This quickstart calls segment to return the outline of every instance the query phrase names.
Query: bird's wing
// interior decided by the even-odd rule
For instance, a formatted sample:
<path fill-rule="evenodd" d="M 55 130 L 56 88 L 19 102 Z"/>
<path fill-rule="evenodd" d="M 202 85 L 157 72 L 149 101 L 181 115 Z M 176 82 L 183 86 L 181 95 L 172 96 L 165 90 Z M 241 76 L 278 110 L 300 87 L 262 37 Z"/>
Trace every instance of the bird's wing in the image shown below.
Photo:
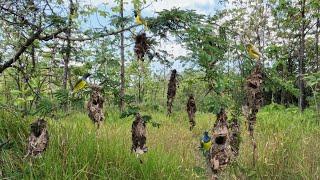
<path fill-rule="evenodd" d="M 136 19 L 135 17 L 136 23 L 140 25 L 141 24 L 143 24 L 143 22 L 140 16 L 141 15 L 137 15 Z"/>
<path fill-rule="evenodd" d="M 85 81 L 81 79 L 76 83 L 76 84 L 73 89 L 73 92 L 77 92 L 86 86 L 86 81 Z"/>
<path fill-rule="evenodd" d="M 135 18 L 136 24 L 143 25 L 144 25 L 144 28 L 148 29 L 148 26 L 146 21 L 141 17 L 140 13 L 139 12 Z"/>
<path fill-rule="evenodd" d="M 259 55 L 254 53 L 251 49 L 249 52 L 250 57 L 253 59 L 259 59 Z"/>
<path fill-rule="evenodd" d="M 258 49 L 254 46 L 252 46 L 251 49 L 253 53 L 259 56 L 261 56 L 261 54 Z"/>
<path fill-rule="evenodd" d="M 200 146 L 202 149 L 204 145 L 204 141 L 202 139 L 200 142 Z"/>

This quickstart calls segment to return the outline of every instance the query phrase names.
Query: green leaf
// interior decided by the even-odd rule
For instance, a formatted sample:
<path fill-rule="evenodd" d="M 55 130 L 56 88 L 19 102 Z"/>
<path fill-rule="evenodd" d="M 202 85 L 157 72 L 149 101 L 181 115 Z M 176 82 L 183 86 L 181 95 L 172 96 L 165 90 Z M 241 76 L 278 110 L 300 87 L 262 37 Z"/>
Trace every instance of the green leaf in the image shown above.
<path fill-rule="evenodd" d="M 22 94 L 22 91 L 16 90 L 12 90 L 9 92 L 13 95 L 17 95 Z"/>
<path fill-rule="evenodd" d="M 30 101 L 34 100 L 34 97 L 32 96 L 28 96 L 26 99 L 26 101 Z"/>
<path fill-rule="evenodd" d="M 14 102 L 14 105 L 16 106 L 23 105 L 21 104 L 25 103 L 25 99 L 21 98 L 17 98 Z"/>

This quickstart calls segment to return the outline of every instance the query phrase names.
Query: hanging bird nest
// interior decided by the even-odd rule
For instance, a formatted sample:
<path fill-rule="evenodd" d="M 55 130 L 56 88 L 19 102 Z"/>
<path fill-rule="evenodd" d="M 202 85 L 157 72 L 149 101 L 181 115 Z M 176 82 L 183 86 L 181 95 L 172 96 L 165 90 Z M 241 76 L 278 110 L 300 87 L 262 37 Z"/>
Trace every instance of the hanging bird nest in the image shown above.
<path fill-rule="evenodd" d="M 229 134 L 227 122 L 227 117 L 226 112 L 222 109 L 217 115 L 217 119 L 212 130 L 212 146 L 211 146 L 208 158 L 209 165 L 214 177 L 220 172 L 229 164 L 231 155 L 231 151 Z"/>
<path fill-rule="evenodd" d="M 138 34 L 135 38 L 135 43 L 134 50 L 138 60 L 144 61 L 144 57 L 146 53 L 148 53 L 149 50 L 151 46 L 151 42 L 146 35 L 146 33 L 142 32 L 144 33 Z"/>
<path fill-rule="evenodd" d="M 240 140 L 241 142 L 240 135 L 240 125 L 237 118 L 233 117 L 230 124 L 229 125 L 229 129 L 230 135 L 229 133 L 231 149 L 234 157 L 238 156 L 239 152 Z"/>
<path fill-rule="evenodd" d="M 172 108 L 174 99 L 176 94 L 177 84 L 178 83 L 177 78 L 177 71 L 174 69 L 173 68 L 171 75 L 168 85 L 167 98 L 167 112 L 169 116 L 172 112 Z"/>
<path fill-rule="evenodd" d="M 247 105 L 249 114 L 247 115 L 248 127 L 250 134 L 253 134 L 254 127 L 256 120 L 256 113 L 257 115 L 259 109 L 262 105 L 263 100 L 261 87 L 263 80 L 263 76 L 262 71 L 261 64 L 257 63 L 256 67 L 253 70 L 249 77 L 247 77 L 246 81 L 246 85 L 247 101 Z"/>
<path fill-rule="evenodd" d="M 103 107 L 104 99 L 101 93 L 101 87 L 100 87 L 96 85 L 92 85 L 91 88 L 92 90 L 91 95 L 89 101 L 87 105 L 88 113 L 89 118 L 96 124 L 99 129 L 101 122 L 105 119 L 103 111 Z"/>
<path fill-rule="evenodd" d="M 190 94 L 189 97 L 187 104 L 187 111 L 189 119 L 190 127 L 190 132 L 193 129 L 196 124 L 195 119 L 195 115 L 197 108 L 196 110 L 196 105 L 195 101 L 194 96 L 193 94 Z"/>
<path fill-rule="evenodd" d="M 249 77 L 247 77 L 246 82 L 246 93 L 247 109 L 249 113 L 247 114 L 248 130 L 251 138 L 253 149 L 253 164 L 255 167 L 255 162 L 257 157 L 256 150 L 256 142 L 254 136 L 254 128 L 256 121 L 256 117 L 259 109 L 262 105 L 263 100 L 261 87 L 263 82 L 263 77 L 261 64 L 257 63 L 255 68 L 253 70 Z"/>
<path fill-rule="evenodd" d="M 48 145 L 49 137 L 47 129 L 47 122 L 43 119 L 41 118 L 31 124 L 30 127 L 30 133 L 28 141 L 28 147 L 27 152 L 28 150 L 26 157 L 30 155 L 33 156 L 37 156 L 44 152 L 46 149 Z"/>
<path fill-rule="evenodd" d="M 140 114 L 138 113 L 137 112 L 136 117 L 132 124 L 132 145 L 131 152 L 134 152 L 138 154 L 142 154 L 146 152 L 147 152 L 146 141 L 146 125 L 144 120 L 142 119 Z"/>

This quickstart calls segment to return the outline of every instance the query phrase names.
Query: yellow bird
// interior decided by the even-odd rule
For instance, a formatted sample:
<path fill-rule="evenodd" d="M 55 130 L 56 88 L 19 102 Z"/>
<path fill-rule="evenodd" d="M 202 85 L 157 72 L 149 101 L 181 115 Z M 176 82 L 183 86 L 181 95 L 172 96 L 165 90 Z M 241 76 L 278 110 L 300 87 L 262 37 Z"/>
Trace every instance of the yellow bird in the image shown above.
<path fill-rule="evenodd" d="M 147 30 L 148 26 L 147 28 L 147 23 L 141 16 L 141 15 L 140 11 L 135 10 L 134 12 L 135 20 L 136 24 L 140 25 L 144 25 L 144 26 Z"/>
<path fill-rule="evenodd" d="M 246 47 L 250 57 L 253 59 L 259 60 L 261 56 L 261 54 L 257 48 L 253 46 L 255 45 L 252 44 L 250 43 L 246 45 Z"/>
<path fill-rule="evenodd" d="M 83 77 L 79 80 L 77 82 L 74 87 L 72 91 L 74 93 L 76 93 L 82 89 L 86 87 L 87 83 L 86 81 L 89 76 L 91 76 L 91 74 L 89 73 L 87 73 L 83 75 Z"/>
<path fill-rule="evenodd" d="M 203 138 L 202 136 L 200 143 L 200 147 L 204 152 L 208 152 L 210 149 L 212 145 L 211 137 L 209 136 L 207 131 L 206 130 L 203 134 Z"/>

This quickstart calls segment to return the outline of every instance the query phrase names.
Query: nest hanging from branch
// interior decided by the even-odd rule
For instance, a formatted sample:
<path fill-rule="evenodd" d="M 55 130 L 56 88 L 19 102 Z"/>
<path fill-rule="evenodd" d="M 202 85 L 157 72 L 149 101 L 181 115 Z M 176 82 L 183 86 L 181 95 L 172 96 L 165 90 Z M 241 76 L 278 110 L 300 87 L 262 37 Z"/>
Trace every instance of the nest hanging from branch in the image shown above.
<path fill-rule="evenodd" d="M 209 152 L 208 159 L 209 165 L 213 173 L 213 178 L 215 178 L 219 172 L 220 172 L 229 164 L 231 155 L 231 151 L 229 134 L 227 121 L 227 117 L 226 113 L 223 108 L 217 115 L 217 119 L 212 130 L 212 145 Z"/>
<path fill-rule="evenodd" d="M 146 125 L 144 120 L 142 119 L 140 114 L 138 113 L 137 112 L 136 117 L 132 124 L 132 143 L 131 152 L 135 152 L 137 154 L 142 154 L 146 152 L 147 152 L 146 141 Z"/>
<path fill-rule="evenodd" d="M 31 124 L 30 127 L 30 133 L 28 141 L 28 146 L 27 153 L 25 157 L 29 156 L 29 155 L 33 156 L 37 156 L 43 153 L 46 149 L 48 145 L 49 139 L 49 137 L 47 129 L 47 122 L 43 119 L 41 118 Z"/>
<path fill-rule="evenodd" d="M 240 136 L 240 125 L 237 118 L 233 117 L 230 124 L 229 123 L 230 141 L 231 149 L 234 157 L 238 156 L 239 152 L 240 142 L 241 141 Z"/>
<path fill-rule="evenodd" d="M 104 99 L 101 93 L 101 87 L 100 87 L 96 85 L 92 85 L 91 88 L 92 90 L 91 95 L 89 101 L 87 105 L 88 115 L 89 117 L 97 126 L 99 128 L 102 121 L 105 119 L 103 111 L 103 107 Z"/>
<path fill-rule="evenodd" d="M 144 33 L 138 34 L 135 38 L 135 42 L 134 51 L 136 55 L 138 60 L 144 61 L 144 57 L 146 53 L 148 53 L 151 46 L 151 42 L 146 35 L 146 33 L 142 32 Z"/>
<path fill-rule="evenodd" d="M 247 77 L 246 82 L 246 87 L 245 85 L 246 91 L 247 111 L 248 112 L 247 116 L 248 128 L 249 133 L 251 137 L 253 148 L 253 165 L 255 165 L 256 155 L 256 144 L 254 136 L 254 128 L 256 121 L 256 117 L 259 109 L 262 105 L 263 100 L 261 87 L 263 82 L 263 77 L 261 64 L 258 62 L 249 77 Z"/>
<path fill-rule="evenodd" d="M 176 94 L 177 84 L 178 83 L 177 78 L 177 72 L 174 68 L 172 71 L 168 85 L 167 96 L 167 113 L 169 116 L 172 112 L 172 108 L 174 99 Z"/>
<path fill-rule="evenodd" d="M 195 102 L 194 95 L 192 94 L 190 94 L 189 97 L 187 104 L 187 111 L 189 119 L 190 127 L 190 132 L 193 129 L 196 124 L 195 119 L 195 114 L 197 110 L 196 108 L 196 104 Z"/>
<path fill-rule="evenodd" d="M 255 122 L 256 122 L 256 115 L 258 111 L 262 104 L 263 99 L 262 96 L 262 92 L 261 87 L 263 80 L 261 65 L 258 63 L 250 75 L 246 80 L 246 87 L 247 103 L 248 111 L 249 113 L 247 117 L 248 125 L 248 129 L 251 135 L 252 134 L 253 134 Z"/>

